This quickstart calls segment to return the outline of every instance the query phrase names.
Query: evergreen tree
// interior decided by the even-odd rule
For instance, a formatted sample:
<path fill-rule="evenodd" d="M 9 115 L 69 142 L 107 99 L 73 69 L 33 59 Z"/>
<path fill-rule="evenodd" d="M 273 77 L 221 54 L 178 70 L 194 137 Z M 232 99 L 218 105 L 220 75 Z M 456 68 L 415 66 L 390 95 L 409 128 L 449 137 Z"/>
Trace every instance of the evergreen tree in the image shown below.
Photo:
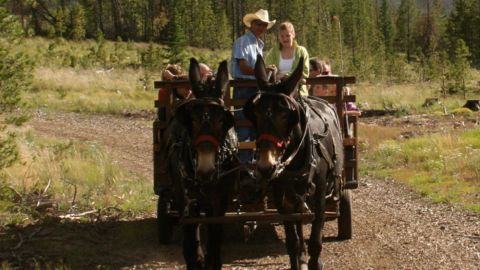
<path fill-rule="evenodd" d="M 382 0 L 380 9 L 379 20 L 378 24 L 383 38 L 385 50 L 389 54 L 393 52 L 393 46 L 394 30 L 393 25 L 392 16 L 388 0 Z"/>
<path fill-rule="evenodd" d="M 224 11 L 218 11 L 222 13 L 220 13 L 217 26 L 218 28 L 215 35 L 214 36 L 214 40 L 213 44 L 214 48 L 230 49 L 232 45 L 231 38 L 230 40 L 231 35 L 231 31 L 229 26 L 227 17 Z"/>
<path fill-rule="evenodd" d="M 454 59 L 451 68 L 449 76 L 453 81 L 453 87 L 449 89 L 452 94 L 460 90 L 462 90 L 464 94 L 464 97 L 466 97 L 466 80 L 469 76 L 470 67 L 470 63 L 469 59 L 470 55 L 469 49 L 465 42 L 461 39 L 456 40 Z"/>
<path fill-rule="evenodd" d="M 399 7 L 397 12 L 396 29 L 396 34 L 394 39 L 394 43 L 397 51 L 406 53 L 406 57 L 408 64 L 411 61 L 414 48 L 414 42 L 415 22 L 417 19 L 419 12 L 415 4 L 414 0 L 402 0 Z"/>
<path fill-rule="evenodd" d="M 441 42 L 441 38 L 444 32 L 445 26 L 445 18 L 444 14 L 443 3 L 439 0 L 426 0 L 426 12 L 418 22 L 417 33 L 417 43 L 422 49 L 423 54 L 428 58 L 436 52 Z"/>
<path fill-rule="evenodd" d="M 173 15 L 172 19 L 169 23 L 170 27 L 168 49 L 167 47 L 166 57 L 170 63 L 185 64 L 187 60 L 186 58 L 186 54 L 185 50 L 186 46 L 186 40 L 185 36 L 184 29 L 181 24 L 182 18 L 180 11 L 180 7 L 175 6 L 173 10 Z"/>
<path fill-rule="evenodd" d="M 458 0 L 454 2 L 454 8 L 448 20 L 447 27 L 447 36 L 450 54 L 454 54 L 458 39 L 464 40 L 467 46 L 472 48 L 474 63 L 480 63 L 480 27 L 478 24 L 480 21 L 480 5 L 479 1 L 469 0 Z"/>
<path fill-rule="evenodd" d="M 67 20 L 68 16 L 66 8 L 62 7 L 59 7 L 56 12 L 55 23 L 54 22 L 55 35 L 58 37 L 64 37 L 65 34 L 67 30 Z"/>
<path fill-rule="evenodd" d="M 8 14 L 6 9 L 0 6 L 0 98 L 0 115 L 8 113 L 18 106 L 20 102 L 21 92 L 28 90 L 31 85 L 32 64 L 24 54 L 14 52 L 13 47 L 17 45 L 21 40 L 20 39 L 23 35 L 22 29 L 16 17 Z M 17 160 L 18 154 L 15 139 L 15 134 L 5 132 L 5 128 L 2 117 L 0 120 L 0 169 L 10 166 Z"/>
<path fill-rule="evenodd" d="M 84 8 L 80 5 L 78 3 L 73 6 L 71 13 L 71 19 L 70 34 L 71 38 L 75 40 L 79 40 L 84 38 L 86 33 L 85 27 L 86 25 Z"/>

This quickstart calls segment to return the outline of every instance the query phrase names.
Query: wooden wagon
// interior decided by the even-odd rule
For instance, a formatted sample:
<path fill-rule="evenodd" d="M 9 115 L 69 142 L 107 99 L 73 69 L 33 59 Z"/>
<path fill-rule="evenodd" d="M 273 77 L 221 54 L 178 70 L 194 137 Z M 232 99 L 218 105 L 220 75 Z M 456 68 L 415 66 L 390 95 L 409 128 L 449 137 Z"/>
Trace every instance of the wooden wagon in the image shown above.
<path fill-rule="evenodd" d="M 340 201 L 332 205 L 327 205 L 325 215 L 327 220 L 338 220 L 338 239 L 350 239 L 352 235 L 352 219 L 351 198 L 349 190 L 357 188 L 358 184 L 358 147 L 357 124 L 359 112 L 346 110 L 346 102 L 356 102 L 356 95 L 345 95 L 344 87 L 355 83 L 355 77 L 321 76 L 323 77 L 310 78 L 306 80 L 307 85 L 328 85 L 336 89 L 335 95 L 321 97 L 336 107 L 341 124 L 344 136 L 343 142 L 345 155 L 344 169 L 341 186 L 341 196 Z M 154 102 L 157 109 L 157 116 L 153 124 L 154 187 L 160 180 L 161 175 L 158 170 L 160 161 L 160 137 L 163 129 L 167 127 L 168 120 L 172 116 L 175 99 L 173 95 L 173 88 L 190 88 L 190 81 L 156 81 L 154 85 L 159 92 L 159 98 Z M 189 217 L 180 219 L 182 223 L 229 223 L 236 222 L 245 224 L 253 222 L 263 222 L 270 223 L 300 220 L 308 222 L 314 218 L 312 213 L 282 215 L 277 213 L 276 209 L 270 208 L 259 210 L 244 210 L 254 208 L 237 209 L 231 206 L 231 211 L 226 213 L 225 217 Z M 162 199 L 159 195 L 157 214 L 159 229 L 159 237 L 164 239 L 171 237 L 173 225 L 179 221 L 179 213 L 174 209 L 166 209 L 161 205 Z M 225 105 L 232 109 L 242 107 L 246 101 L 242 99 L 231 99 L 233 87 L 256 87 L 256 81 L 244 80 L 230 80 L 230 91 L 224 94 Z M 255 149 L 255 142 L 240 142 L 239 149 Z M 235 123 L 236 127 L 252 126 L 248 120 L 240 120 Z M 158 196 L 159 191 L 155 190 Z"/>

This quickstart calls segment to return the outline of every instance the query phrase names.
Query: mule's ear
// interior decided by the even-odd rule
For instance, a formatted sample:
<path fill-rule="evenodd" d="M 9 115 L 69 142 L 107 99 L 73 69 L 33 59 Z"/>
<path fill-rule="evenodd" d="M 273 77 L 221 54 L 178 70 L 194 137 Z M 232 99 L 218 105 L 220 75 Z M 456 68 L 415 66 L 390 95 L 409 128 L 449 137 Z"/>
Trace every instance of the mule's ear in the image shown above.
<path fill-rule="evenodd" d="M 301 57 L 298 64 L 296 68 L 293 72 L 286 80 L 284 83 L 284 87 L 282 87 L 282 92 L 287 95 L 291 95 L 296 88 L 300 79 L 301 79 L 303 72 L 304 63 L 305 59 Z"/>
<path fill-rule="evenodd" d="M 201 95 L 203 94 L 198 92 L 202 90 L 199 86 L 201 82 L 200 70 L 198 61 L 194 58 L 191 58 L 190 60 L 189 75 L 189 79 L 192 86 L 192 89 L 195 96 L 198 97 L 203 96 Z"/>
<path fill-rule="evenodd" d="M 255 78 L 256 78 L 259 89 L 264 90 L 266 89 L 269 84 L 268 83 L 268 77 L 267 75 L 265 63 L 262 56 L 258 53 L 257 58 L 254 70 Z"/>
<path fill-rule="evenodd" d="M 229 85 L 228 70 L 227 65 L 227 61 L 222 61 L 219 66 L 215 80 L 215 88 L 214 97 L 218 98 L 222 98 Z"/>

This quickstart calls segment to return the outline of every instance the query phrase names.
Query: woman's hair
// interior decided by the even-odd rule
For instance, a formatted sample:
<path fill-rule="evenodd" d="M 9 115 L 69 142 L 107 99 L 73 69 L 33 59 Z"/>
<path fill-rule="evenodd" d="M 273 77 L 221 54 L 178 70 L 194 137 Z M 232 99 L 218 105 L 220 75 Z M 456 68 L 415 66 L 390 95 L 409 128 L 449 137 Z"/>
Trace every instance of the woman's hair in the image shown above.
<path fill-rule="evenodd" d="M 289 31 L 294 35 L 295 35 L 295 31 L 294 27 L 292 23 L 288 21 L 285 21 L 279 25 L 279 31 L 283 31 L 285 30 Z M 282 45 L 280 41 L 279 42 L 279 48 L 282 49 Z"/>

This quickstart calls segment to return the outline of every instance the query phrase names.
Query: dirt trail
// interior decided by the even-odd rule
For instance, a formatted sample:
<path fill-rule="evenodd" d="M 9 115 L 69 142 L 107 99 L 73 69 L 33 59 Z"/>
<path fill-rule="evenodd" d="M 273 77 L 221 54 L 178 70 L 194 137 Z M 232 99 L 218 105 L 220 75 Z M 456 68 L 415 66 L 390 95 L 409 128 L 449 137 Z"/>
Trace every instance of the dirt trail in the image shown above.
<path fill-rule="evenodd" d="M 433 203 L 394 181 L 373 179 L 366 177 L 361 180 L 360 189 L 353 191 L 353 203 L 354 235 L 351 241 L 336 241 L 336 222 L 328 222 L 324 235 L 326 241 L 323 252 L 326 269 L 480 269 L 480 216 L 451 206 Z M 140 220 L 87 224 L 70 223 L 66 224 L 52 223 L 46 242 L 54 236 L 61 237 L 69 236 L 79 231 L 88 232 L 86 237 L 71 237 L 68 246 L 48 252 L 44 256 L 68 257 L 74 269 L 104 266 L 108 268 L 135 269 L 183 269 L 180 241 L 169 247 L 158 247 L 156 243 L 155 222 L 153 217 Z M 104 146 L 116 160 L 133 172 L 151 180 L 151 120 L 106 116 L 90 116 L 66 113 L 45 114 L 37 113 L 31 123 L 34 129 L 45 135 L 95 142 Z M 280 227 L 267 227 L 255 234 L 250 242 L 244 243 L 237 237 L 241 232 L 239 226 L 230 226 L 224 250 L 224 269 L 288 269 L 288 260 L 282 240 L 283 234 Z M 86 259 L 79 259 L 79 248 Z M 28 230 L 46 230 L 42 227 Z"/>

